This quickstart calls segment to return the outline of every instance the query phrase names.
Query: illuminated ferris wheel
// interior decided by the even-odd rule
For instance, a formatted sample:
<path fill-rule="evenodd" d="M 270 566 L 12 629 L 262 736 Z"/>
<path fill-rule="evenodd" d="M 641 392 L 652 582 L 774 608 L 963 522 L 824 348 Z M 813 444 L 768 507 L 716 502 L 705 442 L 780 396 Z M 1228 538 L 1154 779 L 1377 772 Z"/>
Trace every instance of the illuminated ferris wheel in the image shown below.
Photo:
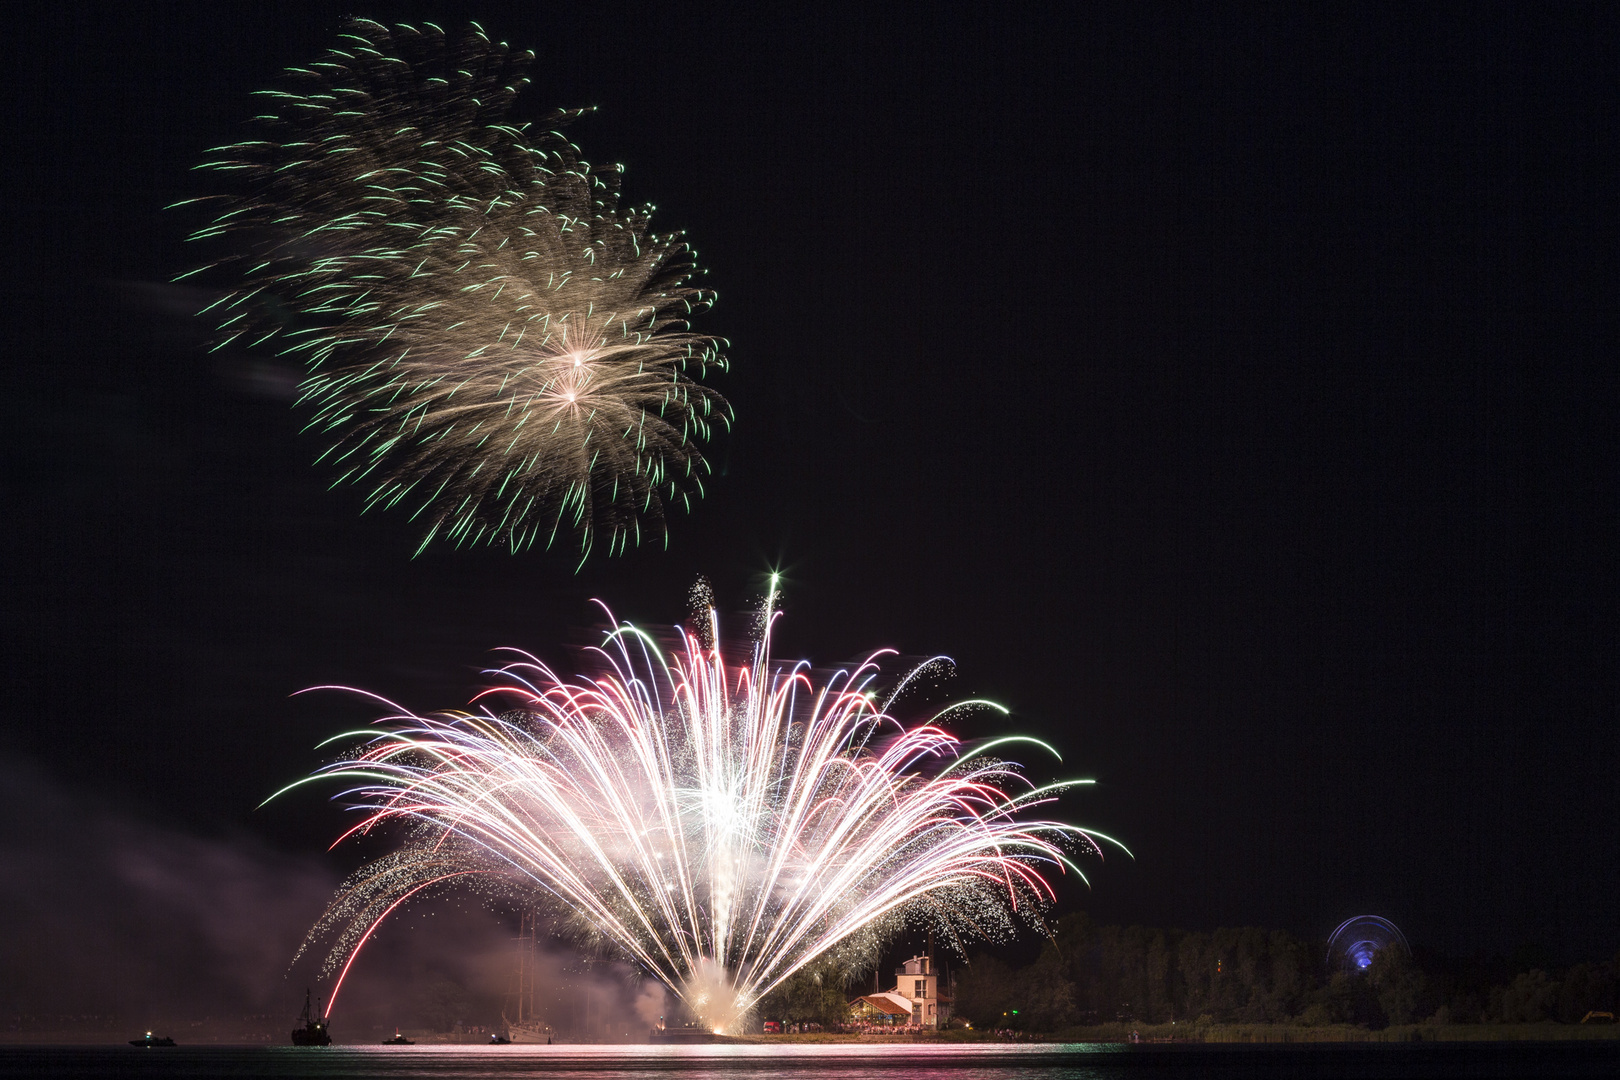
<path fill-rule="evenodd" d="M 1410 957 L 1410 946 L 1399 928 L 1388 920 L 1378 916 L 1362 915 L 1347 920 L 1338 927 L 1328 940 L 1327 960 L 1330 967 L 1353 973 L 1366 970 L 1380 951 L 1393 946 Z"/>

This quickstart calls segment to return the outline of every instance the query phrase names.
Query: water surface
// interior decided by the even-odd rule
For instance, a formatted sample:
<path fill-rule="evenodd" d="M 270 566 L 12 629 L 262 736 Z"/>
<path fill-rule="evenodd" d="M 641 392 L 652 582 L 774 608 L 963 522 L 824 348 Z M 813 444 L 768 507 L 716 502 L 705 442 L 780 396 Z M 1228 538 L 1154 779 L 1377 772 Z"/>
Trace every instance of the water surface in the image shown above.
<path fill-rule="evenodd" d="M 1351 1077 L 1379 1078 L 1612 1077 L 1620 1074 L 1620 1041 L 1540 1043 L 1182 1045 L 1132 1046 L 1117 1044 L 962 1044 L 635 1046 L 336 1046 L 323 1048 L 202 1046 L 150 1049 L 127 1047 L 0 1047 L 0 1078 L 161 1077 L 285 1080 L 289 1078 L 377 1080 L 545 1077 L 549 1080 L 977 1080 L 1154 1080 L 1160 1078 L 1228 1080 Z"/>

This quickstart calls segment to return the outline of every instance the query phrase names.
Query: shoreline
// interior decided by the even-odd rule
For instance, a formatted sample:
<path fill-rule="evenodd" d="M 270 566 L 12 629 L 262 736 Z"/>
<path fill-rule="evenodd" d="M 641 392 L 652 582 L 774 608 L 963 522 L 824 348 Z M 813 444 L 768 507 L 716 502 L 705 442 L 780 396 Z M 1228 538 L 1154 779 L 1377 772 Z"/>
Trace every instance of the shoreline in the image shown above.
<path fill-rule="evenodd" d="M 1014 1039 L 971 1030 L 906 1034 L 855 1034 L 821 1033 L 778 1035 L 753 1034 L 727 1037 L 722 1045 L 792 1046 L 821 1044 L 860 1045 L 910 1044 L 917 1045 L 1004 1045 L 1008 1047 L 1061 1044 L 1178 1045 L 1246 1044 L 1261 1045 L 1384 1043 L 1466 1043 L 1620 1041 L 1620 1024 L 1564 1024 L 1547 1022 L 1532 1024 L 1422 1024 L 1393 1026 L 1376 1030 L 1347 1025 L 1238 1024 L 1193 1025 L 1171 1024 L 1143 1025 L 1111 1024 L 1072 1028 L 1052 1033 L 1025 1033 Z M 0 1047 L 70 1047 L 123 1045 L 127 1040 L 106 1034 L 58 1030 L 0 1033 Z M 223 1047 L 284 1046 L 284 1040 L 244 1033 L 234 1038 L 198 1037 L 181 1045 Z M 475 1047 L 486 1044 L 481 1039 L 460 1041 L 448 1033 L 405 1033 L 422 1045 Z M 558 1043 L 553 1049 L 565 1053 L 574 1048 L 615 1045 L 642 1046 L 646 1043 Z M 380 1045 L 370 1041 L 354 1043 L 340 1042 L 333 1045 L 352 1047 Z M 1133 1031 L 1139 1035 L 1138 1043 L 1130 1042 Z"/>
<path fill-rule="evenodd" d="M 1348 1025 L 1240 1024 L 1195 1025 L 1191 1024 L 1110 1024 L 1071 1028 L 1051 1033 L 1026 1033 L 1015 1039 L 970 1030 L 908 1035 L 868 1035 L 825 1033 L 786 1035 L 748 1035 L 736 1037 L 736 1041 L 755 1045 L 832 1043 L 845 1044 L 905 1043 L 922 1044 L 1004 1044 L 1008 1046 L 1067 1043 L 1154 1045 L 1354 1043 L 1486 1043 L 1497 1042 L 1620 1041 L 1620 1024 L 1564 1024 L 1548 1022 L 1531 1024 L 1420 1024 L 1392 1026 L 1377 1030 Z M 1133 1031 L 1141 1037 L 1139 1043 L 1130 1042 Z"/>

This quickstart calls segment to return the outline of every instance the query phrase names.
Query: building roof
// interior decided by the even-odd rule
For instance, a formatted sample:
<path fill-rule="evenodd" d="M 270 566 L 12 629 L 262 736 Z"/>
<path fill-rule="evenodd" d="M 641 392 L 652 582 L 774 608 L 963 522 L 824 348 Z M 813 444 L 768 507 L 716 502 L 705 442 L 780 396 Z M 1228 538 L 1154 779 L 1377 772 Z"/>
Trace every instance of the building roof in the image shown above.
<path fill-rule="evenodd" d="M 897 976 L 906 975 L 914 976 L 918 975 L 937 974 L 932 970 L 933 966 L 931 954 L 922 954 L 913 957 L 906 961 L 894 971 Z"/>
<path fill-rule="evenodd" d="M 860 1002 L 866 1002 L 876 1009 L 888 1015 L 899 1016 L 910 1016 L 912 1012 L 911 1000 L 893 992 L 880 992 L 859 997 L 849 1004 L 854 1005 Z"/>

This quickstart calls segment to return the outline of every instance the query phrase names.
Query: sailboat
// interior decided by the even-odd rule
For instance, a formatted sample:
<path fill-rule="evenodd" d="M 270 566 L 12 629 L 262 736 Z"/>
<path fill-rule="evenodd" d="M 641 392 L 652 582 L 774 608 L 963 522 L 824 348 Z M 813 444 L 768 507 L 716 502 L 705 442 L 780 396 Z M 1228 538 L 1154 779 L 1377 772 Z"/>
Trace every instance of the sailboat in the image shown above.
<path fill-rule="evenodd" d="M 550 1044 L 553 1032 L 550 1025 L 539 1019 L 535 1005 L 537 961 L 537 931 L 534 916 L 524 914 L 520 921 L 517 962 L 513 992 L 508 995 L 508 1003 L 512 1009 L 512 1016 L 504 1006 L 502 1012 L 503 1031 L 490 1040 L 496 1044 Z"/>
<path fill-rule="evenodd" d="M 331 1041 L 327 1025 L 327 1018 L 320 1014 L 318 1005 L 312 1012 L 311 993 L 306 988 L 306 1001 L 299 1018 L 301 1026 L 292 1030 L 291 1037 L 294 1046 L 329 1046 Z"/>

